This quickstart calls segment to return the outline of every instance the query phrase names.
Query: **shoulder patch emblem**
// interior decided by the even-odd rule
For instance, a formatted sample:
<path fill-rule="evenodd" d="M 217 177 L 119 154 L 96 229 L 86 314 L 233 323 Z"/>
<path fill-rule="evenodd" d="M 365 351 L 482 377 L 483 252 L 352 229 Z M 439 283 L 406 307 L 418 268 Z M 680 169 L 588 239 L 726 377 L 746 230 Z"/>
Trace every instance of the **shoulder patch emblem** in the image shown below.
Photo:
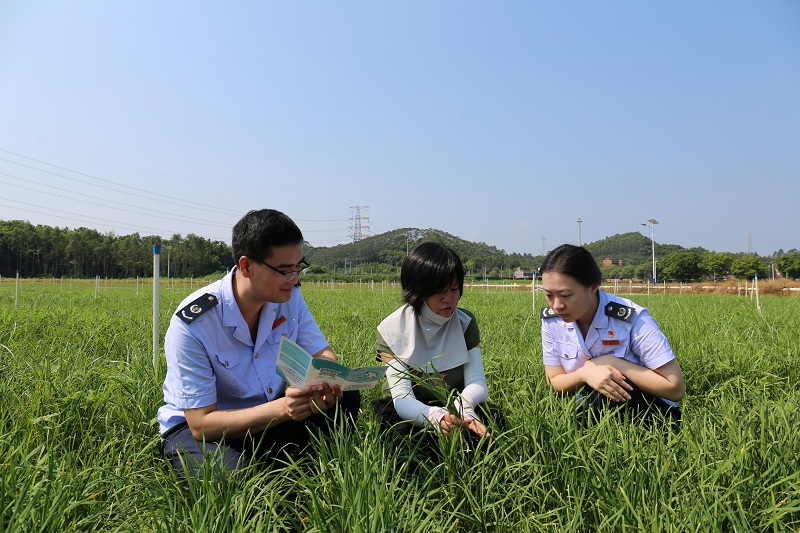
<path fill-rule="evenodd" d="M 605 307 L 605 314 L 610 317 L 622 320 L 626 322 L 631 322 L 635 313 L 635 308 L 615 302 L 609 302 Z"/>
<path fill-rule="evenodd" d="M 219 301 L 218 298 L 213 295 L 206 293 L 197 299 L 175 313 L 175 315 L 188 324 L 192 323 L 195 319 L 203 314 L 217 305 Z"/>
<path fill-rule="evenodd" d="M 545 307 L 541 309 L 541 311 L 540 315 L 542 319 L 548 319 L 557 317 L 559 315 L 550 307 Z"/>

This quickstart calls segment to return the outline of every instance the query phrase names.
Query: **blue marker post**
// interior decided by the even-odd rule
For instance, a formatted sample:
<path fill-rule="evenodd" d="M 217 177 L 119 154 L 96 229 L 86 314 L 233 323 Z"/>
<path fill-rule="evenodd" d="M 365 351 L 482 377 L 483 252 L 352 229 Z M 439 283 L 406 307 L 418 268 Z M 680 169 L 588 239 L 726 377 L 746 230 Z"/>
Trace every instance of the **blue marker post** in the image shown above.
<path fill-rule="evenodd" d="M 153 356 L 153 362 L 154 368 L 157 368 L 159 349 L 159 299 L 160 277 L 160 245 L 153 245 L 153 329 L 152 334 Z"/>

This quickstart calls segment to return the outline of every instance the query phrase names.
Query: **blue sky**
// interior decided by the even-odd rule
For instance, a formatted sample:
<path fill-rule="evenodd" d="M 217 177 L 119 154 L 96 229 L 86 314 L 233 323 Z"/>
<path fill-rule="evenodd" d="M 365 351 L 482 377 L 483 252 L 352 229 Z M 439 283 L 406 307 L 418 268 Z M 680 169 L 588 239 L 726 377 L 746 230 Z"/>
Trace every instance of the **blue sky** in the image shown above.
<path fill-rule="evenodd" d="M 313 246 L 331 246 L 349 241 L 352 206 L 362 206 L 364 232 L 377 234 L 403 227 L 434 228 L 513 252 L 538 254 L 559 244 L 578 241 L 578 220 L 583 244 L 631 230 L 651 235 L 641 224 L 655 217 L 655 241 L 720 251 L 771 253 L 800 247 L 800 2 L 793 0 L 667 2 L 663 1 L 210 2 L 204 1 L 138 2 L 0 0 L 0 219 L 146 235 L 195 234 L 229 243 L 230 228 L 247 210 L 271 206 L 293 216 Z"/>

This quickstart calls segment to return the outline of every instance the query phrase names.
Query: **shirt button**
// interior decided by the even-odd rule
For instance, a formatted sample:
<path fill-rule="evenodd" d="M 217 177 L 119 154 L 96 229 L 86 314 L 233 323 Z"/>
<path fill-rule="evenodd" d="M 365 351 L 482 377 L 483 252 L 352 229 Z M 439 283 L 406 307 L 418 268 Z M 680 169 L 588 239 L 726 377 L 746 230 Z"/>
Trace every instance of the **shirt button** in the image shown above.
<path fill-rule="evenodd" d="M 259 356 L 259 354 L 257 353 L 255 353 L 254 357 L 256 360 Z"/>
<path fill-rule="evenodd" d="M 267 393 L 271 395 L 273 393 L 273 389 L 271 388 L 272 387 L 268 388 Z"/>

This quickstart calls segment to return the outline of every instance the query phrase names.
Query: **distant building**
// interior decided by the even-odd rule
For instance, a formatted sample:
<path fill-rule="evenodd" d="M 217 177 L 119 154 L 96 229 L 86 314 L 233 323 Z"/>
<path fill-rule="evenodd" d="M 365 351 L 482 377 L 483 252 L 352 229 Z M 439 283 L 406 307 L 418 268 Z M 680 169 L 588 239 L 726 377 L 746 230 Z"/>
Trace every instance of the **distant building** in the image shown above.
<path fill-rule="evenodd" d="M 607 258 L 603 260 L 603 265 L 609 266 L 610 265 L 614 265 L 623 266 L 624 263 L 623 260 L 616 260 L 608 258 Z"/>
<path fill-rule="evenodd" d="M 532 279 L 535 271 L 529 270 L 524 270 L 518 267 L 513 273 L 513 279 Z"/>

